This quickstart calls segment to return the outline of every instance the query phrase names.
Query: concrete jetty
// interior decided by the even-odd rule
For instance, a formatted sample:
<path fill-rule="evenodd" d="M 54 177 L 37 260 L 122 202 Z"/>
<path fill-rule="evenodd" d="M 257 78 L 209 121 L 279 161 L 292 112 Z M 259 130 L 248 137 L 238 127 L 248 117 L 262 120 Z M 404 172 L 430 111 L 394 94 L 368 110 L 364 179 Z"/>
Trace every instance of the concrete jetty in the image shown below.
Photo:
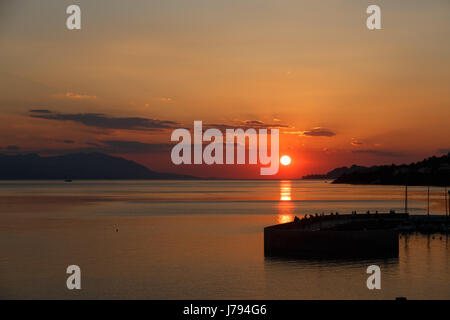
<path fill-rule="evenodd" d="M 312 257 L 323 258 L 365 258 L 398 257 L 398 233 L 403 232 L 449 232 L 448 218 L 443 215 L 410 215 L 406 213 L 396 213 L 392 211 L 388 213 L 371 213 L 359 214 L 355 212 L 351 214 L 309 215 L 301 219 L 297 218 L 292 222 L 271 226 L 264 228 L 264 251 L 266 256 L 292 256 L 308 258 Z"/>

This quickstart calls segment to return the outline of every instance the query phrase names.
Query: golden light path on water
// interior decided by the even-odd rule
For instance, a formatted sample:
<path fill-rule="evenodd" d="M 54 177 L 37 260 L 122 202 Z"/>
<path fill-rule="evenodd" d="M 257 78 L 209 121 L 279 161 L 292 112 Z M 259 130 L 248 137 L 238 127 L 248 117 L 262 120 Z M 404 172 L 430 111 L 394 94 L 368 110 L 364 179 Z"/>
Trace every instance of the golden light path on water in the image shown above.
<path fill-rule="evenodd" d="M 291 196 L 292 192 L 292 186 L 290 180 L 281 180 L 280 183 L 280 202 L 278 205 L 278 220 L 277 218 L 278 223 L 286 223 L 292 221 L 294 217 L 292 210 L 293 203 L 291 202 L 292 198 Z"/>

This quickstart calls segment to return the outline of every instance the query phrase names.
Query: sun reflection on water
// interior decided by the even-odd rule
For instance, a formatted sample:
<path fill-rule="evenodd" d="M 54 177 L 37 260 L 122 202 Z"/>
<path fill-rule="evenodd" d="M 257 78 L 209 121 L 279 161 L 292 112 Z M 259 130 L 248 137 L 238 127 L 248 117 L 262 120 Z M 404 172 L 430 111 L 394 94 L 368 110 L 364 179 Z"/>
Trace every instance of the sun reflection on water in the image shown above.
<path fill-rule="evenodd" d="M 291 199 L 291 181 L 287 180 L 288 181 L 281 181 L 280 184 L 280 200 L 283 201 L 290 201 Z"/>
<path fill-rule="evenodd" d="M 294 217 L 292 210 L 293 208 L 293 203 L 291 202 L 292 198 L 291 193 L 292 188 L 290 180 L 284 180 L 280 182 L 280 201 L 278 205 L 278 209 L 277 222 L 280 223 L 287 223 L 293 221 Z"/>

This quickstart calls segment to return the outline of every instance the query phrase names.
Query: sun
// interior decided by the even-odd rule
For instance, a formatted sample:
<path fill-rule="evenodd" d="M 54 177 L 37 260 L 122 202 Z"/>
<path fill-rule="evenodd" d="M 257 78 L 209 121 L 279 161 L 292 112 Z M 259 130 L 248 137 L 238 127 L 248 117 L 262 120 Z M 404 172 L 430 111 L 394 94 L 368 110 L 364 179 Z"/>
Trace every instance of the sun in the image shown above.
<path fill-rule="evenodd" d="M 280 163 L 285 166 L 289 165 L 291 162 L 291 158 L 289 156 L 285 155 L 280 158 Z"/>

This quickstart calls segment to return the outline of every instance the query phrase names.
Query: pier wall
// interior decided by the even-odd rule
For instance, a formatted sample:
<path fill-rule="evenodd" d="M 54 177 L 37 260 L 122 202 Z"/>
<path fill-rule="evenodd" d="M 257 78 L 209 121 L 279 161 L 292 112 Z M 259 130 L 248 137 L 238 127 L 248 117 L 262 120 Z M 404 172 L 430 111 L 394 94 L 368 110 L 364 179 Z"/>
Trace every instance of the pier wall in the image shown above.
<path fill-rule="evenodd" d="M 284 256 L 328 258 L 350 258 L 359 257 L 363 258 L 382 257 L 397 257 L 399 252 L 398 237 L 398 233 L 394 230 L 369 230 L 347 231 L 336 231 L 328 230 L 310 231 L 295 229 L 286 229 L 266 228 L 264 231 L 264 251 L 266 256 Z"/>

